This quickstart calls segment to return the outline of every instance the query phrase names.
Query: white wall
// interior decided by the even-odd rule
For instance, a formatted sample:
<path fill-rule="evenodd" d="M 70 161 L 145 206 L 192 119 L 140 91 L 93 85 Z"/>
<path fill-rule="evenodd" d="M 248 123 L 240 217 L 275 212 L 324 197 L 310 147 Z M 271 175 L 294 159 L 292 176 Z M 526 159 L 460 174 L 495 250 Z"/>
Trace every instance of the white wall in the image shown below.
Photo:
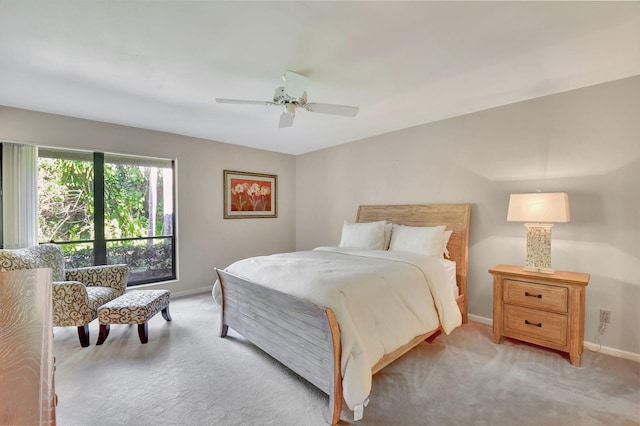
<path fill-rule="evenodd" d="M 17 109 L 0 106 L 0 140 L 59 147 L 84 148 L 106 152 L 164 157 L 176 160 L 177 194 L 176 208 L 178 252 L 178 281 L 153 286 L 171 290 L 173 294 L 187 293 L 210 288 L 214 281 L 214 267 L 224 267 L 233 261 L 249 256 L 294 250 L 295 243 L 295 156 L 281 154 L 177 135 Z M 223 219 L 223 169 L 273 174 L 278 175 L 278 219 Z"/>
<path fill-rule="evenodd" d="M 509 194 L 540 190 L 544 192 L 565 191 L 569 193 L 572 223 L 555 225 L 552 234 L 552 266 L 556 269 L 591 273 L 586 299 L 585 340 L 595 341 L 599 322 L 598 309 L 604 308 L 612 310 L 612 322 L 600 340 L 602 345 L 640 354 L 640 259 L 640 76 L 510 105 L 399 131 L 299 156 L 296 163 L 296 249 L 301 250 L 323 245 L 338 244 L 343 219 L 355 220 L 357 205 L 365 204 L 472 202 L 469 262 L 469 313 L 492 318 L 492 280 L 486 270 L 497 264 L 525 264 L 525 230 L 523 224 L 505 221 Z"/>
<path fill-rule="evenodd" d="M 525 264 L 525 231 L 522 224 L 505 222 L 509 193 L 536 191 L 569 191 L 572 222 L 553 227 L 552 267 L 592 274 L 587 291 L 586 340 L 595 341 L 600 307 L 612 310 L 612 323 L 599 341 L 606 346 L 640 354 L 640 280 L 635 273 L 640 267 L 640 76 L 502 107 L 408 129 L 296 157 L 170 134 L 9 108 L 0 106 L 0 140 L 170 158 L 177 159 L 177 188 L 178 282 L 159 286 L 175 293 L 197 291 L 211 286 L 214 277 L 213 268 L 247 256 L 304 249 L 338 243 L 343 219 L 353 220 L 359 204 L 472 202 L 469 281 L 470 313 L 489 318 L 492 314 L 492 282 L 486 270 L 498 263 Z M 278 174 L 279 200 L 278 219 L 222 220 L 222 169 Z"/>

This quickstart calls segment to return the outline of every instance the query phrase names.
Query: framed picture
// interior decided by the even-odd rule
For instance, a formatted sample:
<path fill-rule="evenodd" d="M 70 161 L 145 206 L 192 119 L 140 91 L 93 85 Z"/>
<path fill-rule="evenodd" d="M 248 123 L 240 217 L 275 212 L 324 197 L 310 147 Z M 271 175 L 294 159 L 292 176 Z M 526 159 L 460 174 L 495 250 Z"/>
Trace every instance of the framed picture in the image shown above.
<path fill-rule="evenodd" d="M 224 219 L 245 218 L 277 218 L 277 175 L 273 175 L 224 170 Z"/>

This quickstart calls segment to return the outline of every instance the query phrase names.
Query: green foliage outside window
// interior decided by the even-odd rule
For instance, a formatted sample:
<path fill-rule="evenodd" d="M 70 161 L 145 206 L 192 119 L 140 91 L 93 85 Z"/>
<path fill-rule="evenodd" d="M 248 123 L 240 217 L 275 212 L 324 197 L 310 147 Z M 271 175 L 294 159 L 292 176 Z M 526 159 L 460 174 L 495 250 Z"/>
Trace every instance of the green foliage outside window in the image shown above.
<path fill-rule="evenodd" d="M 41 158 L 39 172 L 39 237 L 41 242 L 58 241 L 91 240 L 93 236 L 93 164 L 87 161 Z M 105 238 L 110 239 L 159 235 L 163 235 L 164 226 L 163 203 L 159 200 L 157 208 L 153 211 L 155 226 L 149 233 L 150 218 L 148 204 L 149 182 L 150 168 L 107 163 L 104 168 L 105 190 Z M 159 169 L 158 187 L 161 194 L 163 183 L 162 179 L 163 170 Z"/>
<path fill-rule="evenodd" d="M 172 169 L 165 166 L 137 165 L 119 157 L 113 162 L 104 162 L 104 235 L 107 246 L 107 263 L 127 263 L 131 268 L 130 282 L 138 280 L 147 282 L 158 277 L 174 277 L 173 260 L 173 238 L 159 238 L 173 235 L 173 199 L 165 201 L 164 197 L 172 197 Z M 39 239 L 41 243 L 54 241 L 61 244 L 68 267 L 91 266 L 94 261 L 93 242 L 95 238 L 94 225 L 94 164 L 91 160 L 39 157 Z M 134 240 L 145 237 L 157 237 L 152 239 Z M 165 211 L 165 204 L 169 211 Z"/>
<path fill-rule="evenodd" d="M 94 206 L 93 199 L 93 180 L 94 170 L 92 162 L 73 160 L 65 160 L 41 158 L 39 164 L 38 190 L 39 198 L 39 238 L 41 242 L 56 240 L 68 241 L 73 240 L 91 240 L 94 234 L 93 225 Z"/>

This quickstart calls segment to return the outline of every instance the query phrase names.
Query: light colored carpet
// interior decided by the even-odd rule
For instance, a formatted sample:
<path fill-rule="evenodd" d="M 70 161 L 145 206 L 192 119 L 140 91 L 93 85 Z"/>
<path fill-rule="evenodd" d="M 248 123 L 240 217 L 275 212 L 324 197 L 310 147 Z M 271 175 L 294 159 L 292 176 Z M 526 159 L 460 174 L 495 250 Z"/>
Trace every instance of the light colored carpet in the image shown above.
<path fill-rule="evenodd" d="M 149 321 L 149 344 L 140 345 L 136 326 L 112 325 L 109 337 L 102 346 L 94 346 L 98 333 L 98 321 L 91 323 L 91 347 L 80 348 L 75 328 L 55 328 L 54 348 L 57 361 L 56 388 L 59 399 L 57 410 L 58 424 L 64 426 L 141 425 L 324 425 L 328 418 L 328 397 L 233 332 L 225 339 L 218 338 L 219 312 L 209 293 L 172 299 L 170 307 L 173 322 L 165 322 L 160 313 Z M 497 345 L 491 343 L 489 326 L 471 322 L 448 336 L 439 336 L 433 344 L 423 343 L 374 377 L 370 404 L 365 410 L 365 418 L 354 425 L 640 425 L 640 364 L 585 350 L 582 368 L 573 367 L 559 353 L 512 341 Z M 341 424 L 351 424 L 351 415 L 343 410 Z"/>

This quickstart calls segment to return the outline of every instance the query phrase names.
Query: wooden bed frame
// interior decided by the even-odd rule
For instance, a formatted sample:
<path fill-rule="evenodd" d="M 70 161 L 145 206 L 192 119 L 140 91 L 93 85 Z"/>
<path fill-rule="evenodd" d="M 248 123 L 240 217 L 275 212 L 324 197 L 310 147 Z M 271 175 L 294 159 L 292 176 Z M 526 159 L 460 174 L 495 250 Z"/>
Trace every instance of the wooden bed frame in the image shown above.
<path fill-rule="evenodd" d="M 342 403 L 341 350 L 340 329 L 332 310 L 256 283 L 239 278 L 220 269 L 216 269 L 221 287 L 222 296 L 220 337 L 225 338 L 229 326 L 283 364 L 329 395 L 330 421 L 333 426 L 339 421 Z M 383 220 L 396 224 L 412 226 L 433 226 L 444 225 L 453 232 L 447 247 L 451 260 L 456 261 L 456 277 L 459 290 L 457 301 L 463 317 L 463 323 L 467 323 L 467 283 L 470 204 L 424 204 L 420 205 L 393 205 L 359 206 L 356 222 L 369 222 Z M 424 340 L 435 338 L 441 330 L 437 329 L 415 338 L 404 346 L 385 356 L 372 367 L 372 375 L 403 355 Z"/>

